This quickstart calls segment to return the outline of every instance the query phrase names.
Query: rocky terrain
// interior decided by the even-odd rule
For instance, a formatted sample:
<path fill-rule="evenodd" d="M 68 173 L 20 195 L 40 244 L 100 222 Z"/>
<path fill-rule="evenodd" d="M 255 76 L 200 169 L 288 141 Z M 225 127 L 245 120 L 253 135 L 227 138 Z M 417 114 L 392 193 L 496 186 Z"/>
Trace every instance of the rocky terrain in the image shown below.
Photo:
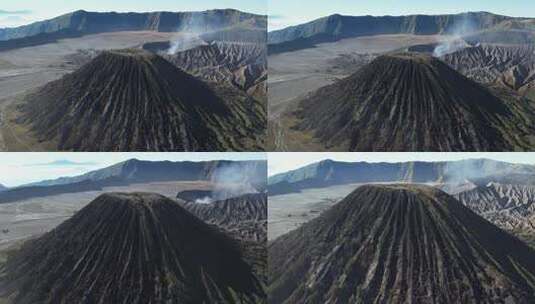
<path fill-rule="evenodd" d="M 75 72 L 48 84 L 26 97 L 26 103 L 20 107 L 22 123 L 27 124 L 40 141 L 49 141 L 57 144 L 57 150 L 96 151 L 201 151 L 256 150 L 262 147 L 262 136 L 265 125 L 265 109 L 260 103 L 237 90 L 223 86 L 206 84 L 175 67 L 159 56 L 138 50 L 106 51 Z"/>
<path fill-rule="evenodd" d="M 515 91 L 523 95 L 532 96 L 532 93 L 535 88 L 535 48 L 532 44 L 508 45 L 479 44 L 477 46 L 465 48 L 456 52 L 443 56 L 441 59 L 458 71 L 464 75 L 480 83 L 487 83 L 498 84 Z"/>
<path fill-rule="evenodd" d="M 534 286 L 535 252 L 524 243 L 493 225 L 444 192 L 428 186 L 404 185 L 370 185 L 360 187 L 327 211 L 299 228 L 278 238 L 269 244 L 269 280 L 268 291 L 270 303 L 434 303 L 529 303 L 534 301 Z"/>
<path fill-rule="evenodd" d="M 267 87 L 266 83 L 267 79 L 267 55 L 266 48 L 264 43 L 237 43 L 215 42 L 208 45 L 204 45 L 171 55 L 163 56 L 176 66 L 206 81 L 221 83 L 226 83 L 239 89 L 261 100 L 266 101 Z"/>
<path fill-rule="evenodd" d="M 516 184 L 503 184 L 492 182 L 484 186 L 480 186 L 473 189 L 458 193 L 455 197 L 466 206 L 499 227 L 515 235 L 529 243 L 535 243 L 535 186 L 532 184 L 528 185 Z"/>
<path fill-rule="evenodd" d="M 526 150 L 533 146 L 533 135 L 535 131 L 532 126 L 535 110 L 532 104 L 509 92 L 492 90 L 466 78 L 441 61 L 428 55 L 413 53 L 397 53 L 379 57 L 350 76 L 331 85 L 321 88 L 302 99 L 297 110 L 289 115 L 294 116 L 297 121 L 292 127 L 319 140 L 326 149 L 350 151 L 503 151 Z"/>
<path fill-rule="evenodd" d="M 110 193 L 99 197 L 54 230 L 36 239 L 25 242 L 20 249 L 11 251 L 0 269 L 0 297 L 13 303 L 73 303 L 98 302 L 133 303 L 266 303 L 265 295 L 260 279 L 256 276 L 241 245 L 214 227 L 206 224 L 171 200 L 160 195 L 144 193 Z"/>
<path fill-rule="evenodd" d="M 267 239 L 267 194 L 246 194 L 240 196 L 209 203 L 199 203 L 194 201 L 185 201 L 181 203 L 184 208 L 204 221 L 208 223 L 216 225 L 228 231 L 233 235 L 240 239 L 250 241 L 261 242 L 265 243 Z"/>

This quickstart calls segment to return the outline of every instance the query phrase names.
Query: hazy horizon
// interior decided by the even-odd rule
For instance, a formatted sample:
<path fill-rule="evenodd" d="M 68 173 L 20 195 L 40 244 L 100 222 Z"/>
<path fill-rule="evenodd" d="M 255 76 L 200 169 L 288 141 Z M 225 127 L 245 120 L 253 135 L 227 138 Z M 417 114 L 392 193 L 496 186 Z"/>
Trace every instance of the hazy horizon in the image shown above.
<path fill-rule="evenodd" d="M 224 152 L 171 152 L 167 153 L 149 152 L 142 152 L 138 153 L 134 152 L 115 153 L 111 152 L 93 153 L 71 153 L 67 152 L 49 153 L 8 153 L 2 152 L 0 156 L 2 160 L 2 164 L 0 164 L 0 184 L 10 187 L 14 187 L 26 184 L 54 178 L 75 176 L 110 166 L 120 162 L 135 158 L 140 160 L 155 161 L 198 161 L 225 160 L 241 161 L 246 160 L 266 160 L 266 153 L 260 152 L 244 152 L 240 153 Z"/>

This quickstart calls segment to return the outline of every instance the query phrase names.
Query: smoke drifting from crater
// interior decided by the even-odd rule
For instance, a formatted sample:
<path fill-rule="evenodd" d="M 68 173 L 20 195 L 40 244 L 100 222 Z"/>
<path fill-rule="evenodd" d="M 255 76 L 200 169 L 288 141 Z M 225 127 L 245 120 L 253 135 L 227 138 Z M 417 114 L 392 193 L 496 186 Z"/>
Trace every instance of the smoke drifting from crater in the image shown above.
<path fill-rule="evenodd" d="M 204 43 L 197 35 L 207 32 L 208 24 L 204 14 L 193 14 L 187 24 L 180 27 L 176 29 L 177 34 L 173 37 L 171 41 L 169 42 L 170 46 L 166 53 L 169 55 L 173 55 L 178 52 L 187 50 L 198 46 Z"/>
<path fill-rule="evenodd" d="M 253 193 L 260 193 L 254 185 L 261 184 L 265 185 L 267 181 L 265 176 L 251 176 L 242 165 L 235 164 L 231 164 L 217 169 L 212 176 L 211 181 L 214 185 L 211 196 L 207 196 L 196 200 L 195 203 L 208 204 L 216 201 Z"/>
<path fill-rule="evenodd" d="M 468 17 L 464 17 L 461 22 L 456 23 L 450 28 L 446 34 L 449 36 L 442 38 L 441 42 L 435 47 L 433 54 L 434 57 L 440 57 L 454 52 L 464 48 L 469 45 L 464 41 L 462 37 L 469 33 L 473 33 L 477 28 L 475 25 L 473 20 Z"/>

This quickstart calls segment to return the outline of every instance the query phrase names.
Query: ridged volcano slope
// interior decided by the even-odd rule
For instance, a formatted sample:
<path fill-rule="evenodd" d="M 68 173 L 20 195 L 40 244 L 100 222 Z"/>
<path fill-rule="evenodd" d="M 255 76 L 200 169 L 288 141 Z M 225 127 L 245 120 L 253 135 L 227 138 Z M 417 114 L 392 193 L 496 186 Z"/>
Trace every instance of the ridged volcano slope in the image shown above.
<path fill-rule="evenodd" d="M 452 197 L 439 190 L 427 186 L 405 185 L 361 186 L 332 208 L 300 228 L 278 238 L 269 247 L 269 291 L 270 303 L 511 303 L 533 303 L 535 299 L 535 252 L 522 242 L 478 216 Z"/>
<path fill-rule="evenodd" d="M 402 53 L 390 55 L 380 56 L 351 76 L 332 85 L 320 89 L 303 100 L 297 113 L 301 121 L 297 124 L 298 129 L 312 131 L 328 148 L 335 147 L 353 151 L 471 151 L 497 151 L 529 148 L 531 143 L 522 137 L 533 133 L 531 120 L 535 117 L 531 106 L 524 100 L 510 100 L 510 96 L 504 99 L 498 98 L 489 90 L 463 76 L 439 60 L 423 54 Z"/>
<path fill-rule="evenodd" d="M 535 46 L 531 44 L 506 46 L 500 45 L 487 45 L 483 44 L 475 47 L 466 48 L 444 56 L 442 60 L 464 75 L 481 83 L 496 83 L 510 89 L 518 92 L 523 95 L 528 95 L 535 87 Z"/>
<path fill-rule="evenodd" d="M 0 297 L 11 296 L 14 303 L 219 303 L 249 303 L 266 302 L 261 285 L 244 259 L 238 244 L 221 232 L 201 221 L 171 200 L 157 194 L 135 193 L 129 194 L 114 193 L 102 195 L 54 230 L 35 240 L 29 241 L 18 251 L 9 257 L 0 277 Z"/>
<path fill-rule="evenodd" d="M 265 124 L 265 110 L 254 100 L 238 90 L 223 86 L 210 86 L 178 69 L 161 57 L 139 50 L 123 50 L 103 53 L 77 71 L 47 85 L 28 97 L 23 110 L 23 121 L 29 124 L 40 140 L 57 142 L 59 150 L 110 151 L 206 151 L 257 149 L 262 145 L 257 139 L 263 131 Z"/>

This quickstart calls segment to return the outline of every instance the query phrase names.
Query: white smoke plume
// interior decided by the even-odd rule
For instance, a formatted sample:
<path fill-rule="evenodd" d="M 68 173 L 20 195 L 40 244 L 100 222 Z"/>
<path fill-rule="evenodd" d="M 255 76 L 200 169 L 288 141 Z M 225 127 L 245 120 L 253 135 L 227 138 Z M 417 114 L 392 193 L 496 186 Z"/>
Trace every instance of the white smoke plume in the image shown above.
<path fill-rule="evenodd" d="M 463 36 L 474 32 L 477 28 L 475 25 L 473 20 L 467 15 L 462 19 L 463 20 L 453 25 L 451 29 L 448 30 L 448 36 L 444 37 L 440 43 L 435 47 L 433 54 L 434 57 L 439 57 L 455 52 L 468 46 L 468 44 L 463 40 Z"/>
<path fill-rule="evenodd" d="M 252 176 L 245 167 L 240 164 L 232 163 L 217 169 L 212 175 L 211 181 L 214 186 L 211 197 L 205 197 L 201 199 L 197 199 L 196 203 L 208 204 L 215 201 L 228 199 L 246 194 L 257 193 L 259 192 L 254 185 L 267 184 L 267 179 L 265 175 L 261 176 Z"/>
<path fill-rule="evenodd" d="M 198 37 L 198 35 L 206 32 L 209 27 L 207 22 L 209 22 L 204 14 L 192 14 L 190 19 L 187 22 L 187 24 L 183 25 L 179 28 L 176 29 L 177 34 L 172 38 L 170 42 L 170 46 L 166 53 L 169 55 L 173 55 L 178 52 L 187 50 L 198 46 L 204 44 L 204 41 Z"/>
<path fill-rule="evenodd" d="M 213 190 L 212 198 L 218 200 L 237 196 L 248 193 L 255 193 L 258 191 L 252 186 L 252 182 L 250 179 L 250 175 L 245 171 L 244 167 L 238 164 L 231 164 L 216 170 L 212 177 L 212 181 L 215 186 Z"/>
<path fill-rule="evenodd" d="M 213 199 L 210 197 L 207 196 L 201 199 L 197 199 L 196 198 L 195 203 L 200 204 L 209 204 L 213 202 Z"/>

